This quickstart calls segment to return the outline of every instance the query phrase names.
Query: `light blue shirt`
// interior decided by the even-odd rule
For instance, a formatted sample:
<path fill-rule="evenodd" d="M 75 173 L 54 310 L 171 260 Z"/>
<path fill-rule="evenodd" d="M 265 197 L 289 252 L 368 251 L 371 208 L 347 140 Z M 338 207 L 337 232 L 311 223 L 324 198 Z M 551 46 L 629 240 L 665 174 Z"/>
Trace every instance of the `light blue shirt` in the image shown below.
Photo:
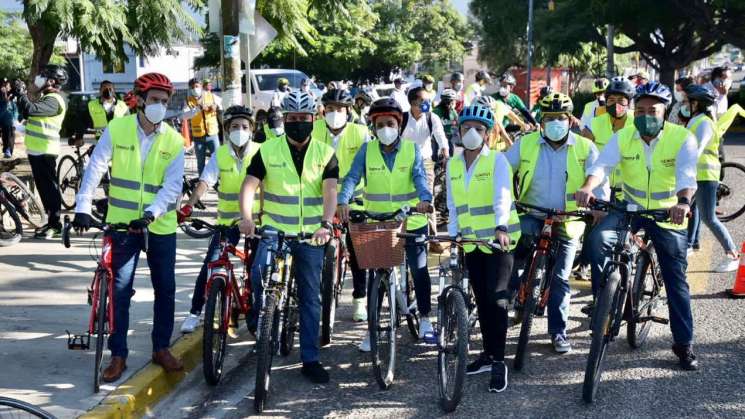
<path fill-rule="evenodd" d="M 539 140 L 540 150 L 530 187 L 520 201 L 530 205 L 561 210 L 566 210 L 566 187 L 568 178 L 567 163 L 567 153 L 569 146 L 576 144 L 576 134 L 570 132 L 567 141 L 556 150 L 541 136 Z M 520 167 L 521 160 L 520 155 L 520 139 L 512 147 L 505 152 L 505 156 L 512 167 L 513 172 L 517 173 Z M 591 143 L 589 154 L 585 166 L 586 173 L 597 159 L 599 154 L 597 147 Z M 605 200 L 609 197 L 609 191 L 606 180 L 594 190 L 595 197 Z"/>
<path fill-rule="evenodd" d="M 343 180 L 341 190 L 338 195 L 338 203 L 349 203 L 353 196 L 355 188 L 365 176 L 366 170 L 366 154 L 368 145 L 374 143 L 364 143 L 356 154 L 349 171 Z M 412 167 L 412 174 L 414 185 L 420 201 L 425 201 L 432 202 L 433 197 L 431 192 L 428 188 L 427 178 L 425 172 L 419 147 L 414 147 L 415 151 L 414 163 Z M 381 147 L 381 154 L 386 165 L 389 171 L 393 170 L 395 159 L 400 149 L 401 139 L 399 139 L 392 151 L 387 153 L 382 149 L 382 144 L 378 143 Z"/>

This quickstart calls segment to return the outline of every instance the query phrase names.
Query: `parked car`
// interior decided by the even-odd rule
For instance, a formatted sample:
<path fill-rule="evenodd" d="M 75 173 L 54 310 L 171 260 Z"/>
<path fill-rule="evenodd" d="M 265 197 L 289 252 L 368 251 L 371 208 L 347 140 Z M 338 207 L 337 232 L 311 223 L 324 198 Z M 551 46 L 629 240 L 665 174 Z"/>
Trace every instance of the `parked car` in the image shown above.
<path fill-rule="evenodd" d="M 302 81 L 309 78 L 306 74 L 299 70 L 285 69 L 258 69 L 251 70 L 252 98 L 252 105 L 255 110 L 268 109 L 270 106 L 272 98 L 277 86 L 277 81 L 281 78 L 286 78 L 289 82 L 290 88 L 294 90 L 300 88 Z M 312 80 L 310 83 L 310 91 L 318 98 L 322 97 L 323 92 Z"/>

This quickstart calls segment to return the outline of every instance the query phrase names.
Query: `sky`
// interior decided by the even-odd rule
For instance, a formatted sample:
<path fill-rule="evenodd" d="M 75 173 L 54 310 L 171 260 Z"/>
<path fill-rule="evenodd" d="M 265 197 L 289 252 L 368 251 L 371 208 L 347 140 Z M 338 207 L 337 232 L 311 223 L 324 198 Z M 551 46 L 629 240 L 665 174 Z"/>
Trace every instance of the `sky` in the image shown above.
<path fill-rule="evenodd" d="M 467 16 L 469 0 L 451 0 L 454 5 L 462 15 Z M 6 1 L 4 0 L 0 0 L 1 1 Z"/>

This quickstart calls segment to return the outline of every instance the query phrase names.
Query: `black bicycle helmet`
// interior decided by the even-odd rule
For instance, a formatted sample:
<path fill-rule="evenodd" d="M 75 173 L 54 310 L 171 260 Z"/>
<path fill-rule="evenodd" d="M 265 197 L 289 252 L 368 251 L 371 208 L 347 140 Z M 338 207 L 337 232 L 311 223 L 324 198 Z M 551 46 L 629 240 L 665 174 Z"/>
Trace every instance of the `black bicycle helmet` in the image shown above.
<path fill-rule="evenodd" d="M 52 64 L 48 64 L 40 71 L 40 75 L 49 79 L 55 80 L 58 86 L 63 86 L 68 80 L 68 74 L 64 67 L 57 65 Z"/>
<path fill-rule="evenodd" d="M 539 92 L 539 98 L 542 98 L 554 93 L 554 89 L 550 85 L 546 85 L 541 88 Z"/>
<path fill-rule="evenodd" d="M 605 91 L 606 96 L 613 94 L 621 95 L 625 97 L 630 100 L 635 96 L 636 92 L 635 88 L 630 81 L 623 77 L 613 77 L 610 83 Z"/>
<path fill-rule="evenodd" d="M 390 97 L 384 97 L 373 102 L 368 113 L 369 119 L 374 123 L 376 118 L 380 116 L 390 115 L 397 119 L 400 127 L 403 119 L 403 110 L 396 100 Z"/>
<path fill-rule="evenodd" d="M 705 107 L 709 106 L 715 102 L 717 98 L 717 93 L 710 88 L 702 85 L 695 84 L 691 84 L 684 88 L 684 92 L 689 100 L 694 100 L 698 102 Z"/>
<path fill-rule="evenodd" d="M 500 81 L 500 82 L 508 84 L 514 86 L 516 85 L 516 79 L 511 73 L 507 72 L 501 76 Z"/>
<path fill-rule="evenodd" d="M 672 101 L 672 94 L 669 88 L 665 85 L 656 81 L 651 81 L 643 85 L 640 85 L 636 90 L 635 100 L 637 101 L 643 98 L 648 97 L 654 98 L 663 103 L 666 107 L 670 105 Z"/>
<path fill-rule="evenodd" d="M 462 73 L 458 72 L 455 72 L 451 75 L 450 80 L 451 81 L 464 81 L 464 76 Z"/>
<path fill-rule="evenodd" d="M 363 101 L 365 105 L 369 106 L 372 104 L 373 100 L 372 96 L 368 93 L 365 91 L 360 89 L 356 94 L 354 98 L 355 102 L 358 100 L 362 100 Z"/>
<path fill-rule="evenodd" d="M 491 80 L 491 78 L 488 72 L 484 70 L 481 70 L 476 73 L 475 78 L 476 81 L 486 80 L 488 82 L 492 81 Z"/>
<path fill-rule="evenodd" d="M 329 89 L 322 97 L 322 102 L 324 105 L 331 104 L 337 104 L 349 107 L 353 105 L 354 102 L 352 97 L 348 91 L 343 89 Z"/>
<path fill-rule="evenodd" d="M 249 120 L 252 125 L 255 123 L 253 111 L 249 108 L 241 105 L 233 105 L 228 108 L 224 111 L 223 116 L 224 125 L 227 127 L 233 119 L 239 118 L 243 118 Z"/>

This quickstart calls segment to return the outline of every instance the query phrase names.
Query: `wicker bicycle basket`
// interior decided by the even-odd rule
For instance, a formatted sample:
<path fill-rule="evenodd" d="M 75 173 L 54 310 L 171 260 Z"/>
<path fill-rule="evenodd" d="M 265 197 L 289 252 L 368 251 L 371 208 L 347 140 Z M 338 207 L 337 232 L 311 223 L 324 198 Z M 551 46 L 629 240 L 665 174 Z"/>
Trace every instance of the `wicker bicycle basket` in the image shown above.
<path fill-rule="evenodd" d="M 361 269 L 372 269 L 389 268 L 401 265 L 404 260 L 404 247 L 405 239 L 397 237 L 397 234 L 402 232 L 404 227 L 404 223 L 397 221 L 386 221 L 384 222 L 362 223 L 350 223 L 349 227 L 351 238 L 358 264 Z"/>

